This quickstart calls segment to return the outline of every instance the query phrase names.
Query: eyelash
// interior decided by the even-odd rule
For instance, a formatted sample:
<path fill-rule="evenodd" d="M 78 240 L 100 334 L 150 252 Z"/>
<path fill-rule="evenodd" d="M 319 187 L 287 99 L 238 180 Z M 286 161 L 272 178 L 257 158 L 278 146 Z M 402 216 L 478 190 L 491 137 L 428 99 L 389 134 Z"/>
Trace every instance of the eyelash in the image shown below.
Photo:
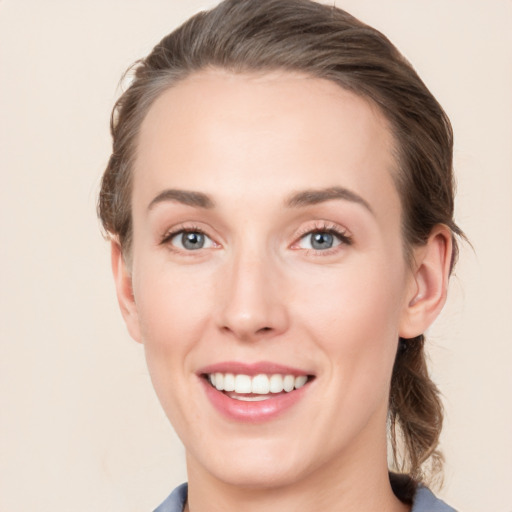
<path fill-rule="evenodd" d="M 174 248 L 170 242 L 174 237 L 180 234 L 189 233 L 197 233 L 203 235 L 211 240 L 211 239 L 204 230 L 197 226 L 192 225 L 190 226 L 178 226 L 169 231 L 165 232 L 160 241 L 160 245 L 167 245 L 173 250 L 179 251 L 179 249 Z M 185 251 L 188 252 L 195 252 L 193 251 Z"/>
<path fill-rule="evenodd" d="M 318 233 L 326 233 L 334 236 L 340 241 L 339 245 L 332 248 L 323 250 L 309 249 L 305 249 L 308 253 L 312 253 L 317 255 L 324 256 L 329 255 L 337 251 L 340 245 L 344 245 L 349 246 L 353 244 L 353 239 L 348 233 L 348 231 L 334 224 L 323 222 L 315 225 L 313 228 L 309 227 L 305 228 L 298 233 L 296 240 L 293 244 L 292 247 L 298 244 L 306 236 Z"/>
<path fill-rule="evenodd" d="M 305 228 L 299 232 L 295 238 L 296 241 L 292 244 L 292 248 L 308 235 L 312 235 L 318 233 L 326 233 L 332 235 L 338 239 L 340 244 L 331 248 L 322 250 L 314 249 L 302 249 L 308 253 L 312 253 L 316 255 L 325 256 L 337 251 L 340 245 L 344 245 L 349 246 L 353 244 L 352 237 L 348 234 L 347 230 L 343 229 L 336 225 L 326 222 L 322 222 L 321 224 L 317 224 L 312 227 Z M 172 250 L 176 252 L 193 254 L 197 251 L 184 251 L 173 246 L 170 241 L 178 235 L 186 233 L 199 233 L 212 240 L 204 230 L 197 226 L 179 226 L 167 232 L 161 237 L 160 245 L 167 245 Z"/>

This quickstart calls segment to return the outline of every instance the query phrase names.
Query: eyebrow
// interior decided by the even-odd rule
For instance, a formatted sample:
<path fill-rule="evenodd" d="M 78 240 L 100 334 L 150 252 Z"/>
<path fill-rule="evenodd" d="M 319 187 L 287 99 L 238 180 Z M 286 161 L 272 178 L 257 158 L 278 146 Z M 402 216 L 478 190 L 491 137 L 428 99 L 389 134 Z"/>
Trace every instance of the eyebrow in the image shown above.
<path fill-rule="evenodd" d="M 331 187 L 323 189 L 309 189 L 297 192 L 293 194 L 285 201 L 285 205 L 290 208 L 299 208 L 317 204 L 332 200 L 344 200 L 357 203 L 366 208 L 369 212 L 374 213 L 369 203 L 357 194 L 343 187 Z M 206 194 L 199 192 L 174 189 L 166 189 L 157 195 L 149 204 L 148 210 L 150 210 L 160 203 L 169 201 L 176 202 L 190 206 L 208 209 L 216 207 L 214 201 Z"/>
<path fill-rule="evenodd" d="M 150 203 L 147 210 L 150 210 L 160 203 L 169 201 L 173 202 L 177 202 L 185 205 L 202 208 L 209 209 L 213 208 L 215 205 L 214 201 L 206 194 L 199 192 L 174 189 L 166 189 L 157 195 Z"/>
<path fill-rule="evenodd" d="M 309 189 L 297 192 L 290 196 L 285 203 L 288 208 L 299 208 L 317 204 L 332 200 L 344 200 L 356 203 L 361 205 L 371 213 L 374 214 L 373 210 L 367 201 L 357 194 L 350 190 L 342 187 L 331 187 L 323 189 Z"/>

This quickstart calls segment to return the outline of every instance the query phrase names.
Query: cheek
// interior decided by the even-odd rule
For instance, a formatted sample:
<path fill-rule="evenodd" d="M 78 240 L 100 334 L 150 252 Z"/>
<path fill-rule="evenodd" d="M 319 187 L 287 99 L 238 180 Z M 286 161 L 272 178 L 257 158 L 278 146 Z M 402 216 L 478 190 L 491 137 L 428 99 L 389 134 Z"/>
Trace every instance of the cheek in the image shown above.
<path fill-rule="evenodd" d="M 194 331 L 201 332 L 202 320 L 207 299 L 209 295 L 209 282 L 191 269 L 175 271 L 172 266 L 164 263 L 159 265 L 151 264 L 141 265 L 141 271 L 137 276 L 134 285 L 134 292 L 143 340 L 147 344 L 156 347 L 162 344 L 162 351 L 167 347 L 179 348 L 194 341 Z"/>
<path fill-rule="evenodd" d="M 323 279 L 317 276 L 312 287 L 304 282 L 300 300 L 296 304 L 297 309 L 296 316 L 319 346 L 325 357 L 329 360 L 334 379 L 343 380 L 343 386 L 356 386 L 370 396 L 375 387 L 388 391 L 386 385 L 390 379 L 398 341 L 399 323 L 404 290 L 404 272 L 399 268 L 391 270 L 375 262 L 368 265 L 362 265 L 357 268 L 346 265 L 339 273 L 332 272 Z"/>
<path fill-rule="evenodd" d="M 185 271 L 174 272 L 169 268 L 152 265 L 144 265 L 141 273 L 137 275 L 134 290 L 143 344 L 148 367 L 154 387 L 167 413 L 173 408 L 165 407 L 166 403 L 188 394 L 187 383 L 176 377 L 190 374 L 192 370 L 189 355 L 199 343 L 206 328 L 207 317 L 205 313 L 209 299 L 207 284 L 203 279 L 189 275 Z"/>
<path fill-rule="evenodd" d="M 402 308 L 405 285 L 405 275 L 402 264 L 389 265 L 367 258 L 367 261 L 355 262 L 336 269 L 321 269 L 313 275 L 299 274 L 303 276 L 295 288 L 294 294 L 297 299 L 294 304 L 302 310 L 296 316 L 300 318 L 307 318 L 329 333 L 328 339 L 349 339 L 358 338 L 357 333 L 364 337 L 365 332 L 380 332 L 382 338 L 391 332 L 398 332 L 398 321 Z M 372 337 L 365 341 L 370 343 L 378 341 Z"/>

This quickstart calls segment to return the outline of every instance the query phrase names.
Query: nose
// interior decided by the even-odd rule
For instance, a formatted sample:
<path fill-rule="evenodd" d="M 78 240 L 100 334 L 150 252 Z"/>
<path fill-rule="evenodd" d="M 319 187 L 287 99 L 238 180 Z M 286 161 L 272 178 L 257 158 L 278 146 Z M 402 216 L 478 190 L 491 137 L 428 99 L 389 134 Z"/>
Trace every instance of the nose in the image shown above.
<path fill-rule="evenodd" d="M 254 341 L 258 339 L 276 336 L 286 331 L 289 325 L 289 317 L 284 294 L 283 279 L 276 262 L 272 262 L 271 258 L 260 253 L 259 255 L 240 255 L 236 256 L 224 273 L 223 282 L 219 287 L 222 291 L 220 295 L 218 320 L 220 329 L 224 332 L 233 336 L 240 341 Z"/>

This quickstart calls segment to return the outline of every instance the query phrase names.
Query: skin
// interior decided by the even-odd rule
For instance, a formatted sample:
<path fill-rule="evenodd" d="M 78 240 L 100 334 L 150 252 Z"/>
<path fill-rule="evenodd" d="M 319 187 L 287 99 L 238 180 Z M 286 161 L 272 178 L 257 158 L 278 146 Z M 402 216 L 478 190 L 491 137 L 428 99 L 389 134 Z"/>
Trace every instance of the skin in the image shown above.
<path fill-rule="evenodd" d="M 390 378 L 399 336 L 412 337 L 426 330 L 444 304 L 451 246 L 449 229 L 438 225 L 425 246 L 415 248 L 412 266 L 405 261 L 401 228 L 401 202 L 394 184 L 393 139 L 386 120 L 374 105 L 328 81 L 283 72 L 263 75 L 235 75 L 217 69 L 197 73 L 162 94 L 148 112 L 141 128 L 133 181 L 133 244 L 129 268 L 117 243 L 112 243 L 112 262 L 121 309 L 132 337 L 143 343 L 151 377 L 162 406 L 186 447 L 190 511 L 390 511 L 409 510 L 393 496 L 388 480 L 386 456 L 386 420 Z M 246 362 L 270 361 L 302 369 L 316 376 L 301 400 L 281 416 L 260 424 L 245 424 L 227 419 L 211 406 L 197 372 L 206 365 L 231 360 Z M 291 195 L 304 190 L 330 190 L 335 186 L 351 192 L 348 196 L 323 200 L 315 204 L 288 205 Z M 351 239 L 325 251 L 312 249 L 310 231 L 336 229 Z M 187 252 L 169 233 L 184 229 L 202 231 L 208 236 L 205 248 Z M 184 203 L 178 193 L 160 195 L 168 189 L 204 193 L 212 203 L 206 207 Z"/>

